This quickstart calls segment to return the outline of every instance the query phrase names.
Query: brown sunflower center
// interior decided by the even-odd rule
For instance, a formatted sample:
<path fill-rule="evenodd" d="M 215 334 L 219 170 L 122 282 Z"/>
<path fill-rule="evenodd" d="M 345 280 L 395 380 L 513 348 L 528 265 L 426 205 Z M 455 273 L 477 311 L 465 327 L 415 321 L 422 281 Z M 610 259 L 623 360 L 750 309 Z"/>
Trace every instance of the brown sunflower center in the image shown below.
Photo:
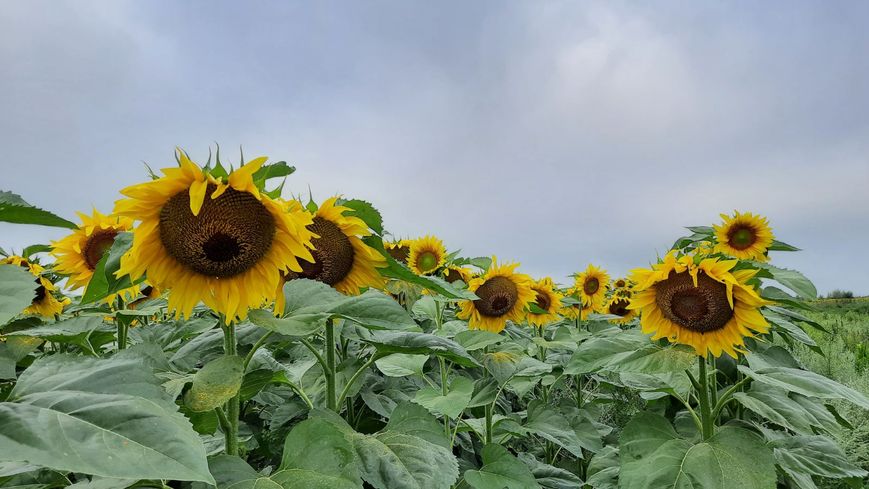
<path fill-rule="evenodd" d="M 548 294 L 544 292 L 540 291 L 536 291 L 536 295 L 535 304 L 541 309 L 548 312 L 550 307 L 552 303 Z"/>
<path fill-rule="evenodd" d="M 756 242 L 757 238 L 755 230 L 749 226 L 744 225 L 740 226 L 734 226 L 728 233 L 728 241 L 731 247 L 742 250 L 749 248 Z"/>
<path fill-rule="evenodd" d="M 667 319 L 685 328 L 700 333 L 704 333 L 718 330 L 724 327 L 733 316 L 733 311 L 730 307 L 727 297 L 726 286 L 708 276 L 701 270 L 698 275 L 698 286 L 694 286 L 692 276 L 686 271 L 679 273 L 671 272 L 669 277 L 655 285 L 657 305 Z"/>
<path fill-rule="evenodd" d="M 387 251 L 393 259 L 401 263 L 406 263 L 409 256 L 410 250 L 408 246 L 404 245 L 400 245 L 389 248 Z"/>
<path fill-rule="evenodd" d="M 511 311 L 518 299 L 518 290 L 514 282 L 508 278 L 503 276 L 497 276 L 489 279 L 481 285 L 474 293 L 480 298 L 474 301 L 475 308 L 483 315 L 490 317 L 499 317 L 504 315 Z"/>
<path fill-rule="evenodd" d="M 454 269 L 448 269 L 445 279 L 448 283 L 452 283 L 457 281 L 464 280 L 460 272 Z"/>
<path fill-rule="evenodd" d="M 594 277 L 593 277 L 586 280 L 583 285 L 583 291 L 588 295 L 593 295 L 599 290 L 600 286 L 599 279 Z"/>
<path fill-rule="evenodd" d="M 37 304 L 45 298 L 47 292 L 45 288 L 37 278 L 36 283 L 41 285 L 36 289 L 34 298 L 32 301 L 33 304 Z"/>
<path fill-rule="evenodd" d="M 87 267 L 92 271 L 96 269 L 98 263 L 106 252 L 110 249 L 118 232 L 115 230 L 99 230 L 89 236 L 82 250 L 82 254 L 85 260 Z"/>
<path fill-rule="evenodd" d="M 321 217 L 313 217 L 313 223 L 307 228 L 321 237 L 312 239 L 312 244 L 315 249 L 311 251 L 314 258 L 313 263 L 302 260 L 299 261 L 303 271 L 291 278 L 305 278 L 320 281 L 329 285 L 335 285 L 345 278 L 352 270 L 355 252 L 351 242 L 336 224 Z"/>
<path fill-rule="evenodd" d="M 623 316 L 621 317 L 627 316 L 630 312 L 627 308 L 629 301 L 620 299 L 612 302 L 609 307 L 609 313 L 614 315 Z"/>
<path fill-rule="evenodd" d="M 190 209 L 189 192 L 183 191 L 170 198 L 161 210 L 159 228 L 161 241 L 170 256 L 191 269 L 204 275 L 226 278 L 245 272 L 258 263 L 270 249 L 276 231 L 274 218 L 266 207 L 251 194 L 230 188 L 215 200 L 209 197 L 217 187 L 210 183 L 206 191 L 206 196 L 198 216 L 194 216 Z"/>
<path fill-rule="evenodd" d="M 619 288 L 622 288 L 626 286 L 626 282 L 624 280 L 620 279 L 615 282 L 615 286 Z"/>

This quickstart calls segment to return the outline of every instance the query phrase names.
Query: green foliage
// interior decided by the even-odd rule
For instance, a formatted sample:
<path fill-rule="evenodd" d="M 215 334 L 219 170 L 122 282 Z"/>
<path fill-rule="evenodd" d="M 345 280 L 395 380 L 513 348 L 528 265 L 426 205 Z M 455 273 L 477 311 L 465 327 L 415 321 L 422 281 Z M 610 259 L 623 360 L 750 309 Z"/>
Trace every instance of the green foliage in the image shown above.
<path fill-rule="evenodd" d="M 28 224 L 75 229 L 77 225 L 50 212 L 33 206 L 28 203 L 20 196 L 8 191 L 0 191 L 0 221 L 21 224 Z"/>
<path fill-rule="evenodd" d="M 9 320 L 16 316 L 29 306 L 35 297 L 38 285 L 33 275 L 28 271 L 21 267 L 13 265 L 0 265 L 0 325 L 6 324 Z"/>

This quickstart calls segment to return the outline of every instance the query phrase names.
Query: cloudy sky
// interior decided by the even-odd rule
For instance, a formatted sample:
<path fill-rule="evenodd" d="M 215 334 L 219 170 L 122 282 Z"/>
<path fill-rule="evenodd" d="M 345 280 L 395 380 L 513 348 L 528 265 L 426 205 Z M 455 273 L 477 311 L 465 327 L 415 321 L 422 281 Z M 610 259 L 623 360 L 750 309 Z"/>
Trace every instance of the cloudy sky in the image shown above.
<path fill-rule="evenodd" d="M 522 263 L 525 272 L 566 282 L 567 275 L 593 261 L 617 275 L 650 262 L 682 233 L 681 226 L 716 223 L 720 211 L 749 210 L 769 216 L 778 238 L 804 248 L 804 252 L 776 255 L 775 263 L 805 271 L 823 293 L 838 287 L 869 295 L 869 2 L 430 2 L 397 0 L 360 2 L 42 1 L 3 2 L 0 20 L 0 187 L 67 217 L 93 206 L 108 212 L 122 187 L 145 180 L 143 161 L 156 168 L 172 165 L 176 144 L 203 162 L 215 141 L 235 160 L 239 144 L 248 156 L 266 155 L 298 166 L 286 188 L 321 199 L 340 193 L 376 203 L 392 233 L 408 237 L 432 232 L 468 255 L 492 254 Z M 63 230 L 0 223 L 0 246 L 9 249 L 61 237 Z"/>

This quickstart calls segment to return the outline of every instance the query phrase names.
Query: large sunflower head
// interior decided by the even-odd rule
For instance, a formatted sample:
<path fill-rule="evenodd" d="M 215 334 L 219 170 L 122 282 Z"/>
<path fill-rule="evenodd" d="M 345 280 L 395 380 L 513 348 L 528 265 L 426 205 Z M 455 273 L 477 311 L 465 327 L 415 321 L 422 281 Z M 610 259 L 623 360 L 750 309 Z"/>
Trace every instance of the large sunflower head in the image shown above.
<path fill-rule="evenodd" d="M 445 263 L 447 253 L 442 241 L 436 237 L 428 235 L 412 241 L 410 245 L 410 250 L 407 262 L 410 269 L 418 275 L 425 275 L 432 274 Z"/>
<path fill-rule="evenodd" d="M 563 295 L 554 288 L 551 278 L 547 277 L 534 283 L 531 287 L 536 296 L 533 303 L 538 308 L 544 312 L 536 313 L 530 310 L 527 315 L 527 319 L 530 324 L 540 327 L 559 319 L 559 311 L 561 308 Z"/>
<path fill-rule="evenodd" d="M 113 216 L 107 216 L 94 209 L 91 216 L 78 212 L 82 224 L 69 235 L 58 241 L 52 243 L 52 254 L 56 259 L 54 269 L 59 273 L 68 276 L 67 284 L 73 289 L 79 289 L 87 286 L 91 279 L 98 263 L 113 244 L 115 238 L 119 233 L 131 230 L 133 226 L 133 220 L 127 217 Z M 134 286 L 107 297 L 105 301 L 111 303 L 117 295 L 130 300 L 139 294 L 139 286 Z"/>
<path fill-rule="evenodd" d="M 274 299 L 281 273 L 303 271 L 299 259 L 314 260 L 309 249 L 314 233 L 307 228 L 312 222 L 311 216 L 300 208 L 292 208 L 263 194 L 253 181 L 253 175 L 267 160 L 263 157 L 250 161 L 226 176 L 215 176 L 205 171 L 179 150 L 179 167 L 162 170 L 164 176 L 152 181 L 128 187 L 120 192 L 128 198 L 116 202 L 115 213 L 140 222 L 134 232 L 133 244 L 129 252 L 122 258 L 118 276 L 129 274 L 134 281 L 146 273 L 149 283 L 168 292 L 168 308 L 179 316 L 189 317 L 194 307 L 201 301 L 214 310 L 224 315 L 227 321 L 245 318 L 249 309 Z"/>
<path fill-rule="evenodd" d="M 528 275 L 516 273 L 517 263 L 497 265 L 497 261 L 494 257 L 492 264 L 485 275 L 472 279 L 468 285 L 468 289 L 476 295 L 479 299 L 462 301 L 457 316 L 468 321 L 470 329 L 480 329 L 495 332 L 499 332 L 503 330 L 508 319 L 518 323 L 524 318 L 527 306 L 535 299 L 536 295 L 532 288 L 533 281 Z"/>
<path fill-rule="evenodd" d="M 646 333 L 654 333 L 653 339 L 666 338 L 670 341 L 693 346 L 698 355 L 705 356 L 710 353 L 717 357 L 723 352 L 735 357 L 743 349 L 745 337 L 768 332 L 769 325 L 758 308 L 769 303 L 761 298 L 749 281 L 758 271 L 749 269 L 733 270 L 738 260 L 725 260 L 718 258 L 704 258 L 697 263 L 689 256 L 677 258 L 672 251 L 662 262 L 647 269 L 637 269 L 632 272 L 632 278 L 638 283 L 628 309 L 641 311 L 642 330 Z"/>
<path fill-rule="evenodd" d="M 27 314 L 39 315 L 48 318 L 53 318 L 62 313 L 64 306 L 71 304 L 71 299 L 64 297 L 58 298 L 54 296 L 58 288 L 46 277 L 42 275 L 45 271 L 43 267 L 20 256 L 14 255 L 0 260 L 0 264 L 9 264 L 19 266 L 26 269 L 35 277 L 35 281 L 38 285 L 33 299 L 31 303 L 23 312 Z"/>
<path fill-rule="evenodd" d="M 629 297 L 613 295 L 606 304 L 605 310 L 604 312 L 611 315 L 619 316 L 619 319 L 610 319 L 610 322 L 617 324 L 627 324 L 636 316 L 637 312 L 634 310 L 629 308 L 631 302 Z"/>
<path fill-rule="evenodd" d="M 386 260 L 377 250 L 365 244 L 361 238 L 372 234 L 367 225 L 360 218 L 348 215 L 350 208 L 336 204 L 337 197 L 333 197 L 322 203 L 313 216 L 313 221 L 307 228 L 318 236 L 312 240 L 313 248 L 311 260 L 301 260 L 301 270 L 285 274 L 285 280 L 305 278 L 326 283 L 344 294 L 357 295 L 366 287 L 380 288 L 384 288 L 385 280 L 376 269 L 387 266 Z M 282 301 L 275 306 L 278 311 L 282 310 Z"/>
<path fill-rule="evenodd" d="M 606 288 L 610 281 L 609 276 L 605 270 L 590 264 L 585 271 L 580 273 L 576 276 L 575 287 L 580 293 L 581 300 L 585 303 L 590 303 L 599 307 L 604 303 L 606 294 Z"/>
<path fill-rule="evenodd" d="M 401 239 L 402 240 L 391 242 L 385 242 L 384 245 L 386 250 L 392 258 L 401 263 L 407 263 L 410 255 L 410 247 L 412 242 L 411 240 Z"/>
<path fill-rule="evenodd" d="M 718 244 L 715 248 L 716 251 L 738 258 L 756 260 L 762 262 L 768 260 L 767 252 L 769 247 L 773 244 L 774 238 L 772 231 L 767 219 L 759 215 L 735 211 L 732 216 L 722 214 L 723 223 L 713 226 Z"/>
<path fill-rule="evenodd" d="M 473 276 L 472 270 L 466 267 L 451 265 L 447 265 L 442 272 L 444 279 L 449 283 L 455 283 L 453 282 L 461 281 L 467 284 Z"/>

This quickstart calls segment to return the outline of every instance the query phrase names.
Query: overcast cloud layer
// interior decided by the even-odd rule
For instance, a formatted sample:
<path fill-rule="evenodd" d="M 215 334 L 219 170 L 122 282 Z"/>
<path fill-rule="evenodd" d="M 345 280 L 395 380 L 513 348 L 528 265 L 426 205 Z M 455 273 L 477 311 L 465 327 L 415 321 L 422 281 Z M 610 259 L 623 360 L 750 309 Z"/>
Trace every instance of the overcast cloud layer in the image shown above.
<path fill-rule="evenodd" d="M 118 188 L 145 180 L 143 160 L 156 168 L 173 165 L 172 150 L 178 144 L 202 162 L 216 140 L 236 162 L 238 144 L 248 157 L 266 155 L 298 166 L 286 188 L 321 200 L 337 193 L 371 201 L 383 212 L 388 229 L 401 237 L 433 233 L 468 255 L 497 254 L 501 259 L 521 261 L 523 271 L 567 283 L 567 276 L 592 261 L 619 275 L 656 259 L 687 226 L 716 223 L 720 211 L 749 210 L 768 215 L 778 238 L 804 248 L 802 253 L 776 255 L 775 263 L 805 271 L 823 293 L 838 287 L 869 294 L 869 3 L 865 2 L 468 2 L 392 2 L 42 2 L 4 2 L 0 11 L 0 188 L 20 193 L 30 202 L 72 218 L 75 210 L 111 210 Z M 0 246 L 9 249 L 62 237 L 64 230 L 0 223 Z"/>

